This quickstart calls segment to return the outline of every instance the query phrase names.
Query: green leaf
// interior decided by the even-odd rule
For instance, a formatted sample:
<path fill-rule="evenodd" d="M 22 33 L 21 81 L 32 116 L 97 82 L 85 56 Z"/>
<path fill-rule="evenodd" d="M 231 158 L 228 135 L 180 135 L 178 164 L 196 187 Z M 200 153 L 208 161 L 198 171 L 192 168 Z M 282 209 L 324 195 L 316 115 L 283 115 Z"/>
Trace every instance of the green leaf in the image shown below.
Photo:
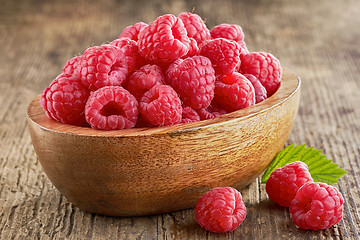
<path fill-rule="evenodd" d="M 328 184 L 333 184 L 338 182 L 338 178 L 339 178 L 348 172 L 338 167 L 338 164 L 334 163 L 323 154 L 321 150 L 318 150 L 311 147 L 307 147 L 304 145 L 293 146 L 295 145 L 289 145 L 277 154 L 277 155 L 265 172 L 262 178 L 261 182 L 265 184 L 272 172 L 276 169 L 290 163 L 297 161 L 301 161 L 308 165 L 310 174 L 315 182 L 324 182 Z"/>

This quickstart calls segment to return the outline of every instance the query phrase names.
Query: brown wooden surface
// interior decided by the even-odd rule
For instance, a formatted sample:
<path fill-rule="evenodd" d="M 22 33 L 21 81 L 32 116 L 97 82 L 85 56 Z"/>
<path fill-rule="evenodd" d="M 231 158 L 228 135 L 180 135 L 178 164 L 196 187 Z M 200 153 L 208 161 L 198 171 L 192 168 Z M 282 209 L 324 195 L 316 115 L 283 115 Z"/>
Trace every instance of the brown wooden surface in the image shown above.
<path fill-rule="evenodd" d="M 359 105 L 360 95 L 360 2 L 356 0 L 318 0 L 290 1 L 284 0 L 268 1 L 264 0 L 248 1 L 85 1 L 10 1 L 0 0 L 0 99 L 1 105 L 0 114 L 0 239 L 360 239 L 360 109 Z M 177 14 L 182 11 L 190 11 L 194 8 L 206 20 L 209 27 L 225 22 L 240 24 L 244 29 L 248 46 L 253 51 L 270 51 L 281 60 L 282 64 L 296 72 L 303 79 L 302 92 L 299 113 L 287 144 L 306 144 L 323 150 L 332 159 L 349 173 L 336 185 L 345 197 L 344 218 L 335 227 L 322 231 L 306 231 L 297 229 L 293 224 L 287 209 L 279 207 L 268 199 L 264 187 L 257 179 L 242 191 L 248 214 L 241 226 L 233 232 L 226 234 L 213 234 L 205 231 L 196 224 L 192 209 L 166 214 L 143 217 L 123 218 L 105 217 L 80 211 L 58 192 L 47 178 L 38 161 L 31 143 L 26 121 L 26 110 L 30 101 L 41 92 L 60 71 L 66 59 L 82 52 L 88 46 L 110 41 L 117 37 L 123 28 L 138 21 L 152 22 L 159 14 L 170 13 Z"/>

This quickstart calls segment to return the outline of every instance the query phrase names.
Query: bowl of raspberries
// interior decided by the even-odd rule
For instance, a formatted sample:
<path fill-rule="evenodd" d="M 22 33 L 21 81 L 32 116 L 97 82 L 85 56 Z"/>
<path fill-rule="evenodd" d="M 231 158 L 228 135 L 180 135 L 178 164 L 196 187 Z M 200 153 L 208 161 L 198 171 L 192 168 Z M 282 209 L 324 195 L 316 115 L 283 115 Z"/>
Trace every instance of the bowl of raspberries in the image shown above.
<path fill-rule="evenodd" d="M 220 24 L 209 30 L 202 18 L 194 13 L 184 12 L 176 16 L 168 14 L 159 17 L 150 24 L 139 22 L 124 29 L 118 38 L 109 43 L 90 47 L 84 51 L 82 55 L 73 57 L 66 62 L 61 72 L 40 95 L 31 102 L 28 109 L 28 120 L 30 133 L 35 151 L 45 172 L 56 188 L 73 203 L 85 211 L 114 216 L 131 216 L 170 212 L 195 206 L 197 199 L 205 192 L 214 187 L 225 186 L 244 187 L 256 178 L 268 165 L 285 143 L 289 135 L 297 113 L 300 94 L 300 80 L 294 73 L 281 67 L 279 60 L 270 53 L 249 51 L 246 45 L 242 28 L 235 24 Z"/>

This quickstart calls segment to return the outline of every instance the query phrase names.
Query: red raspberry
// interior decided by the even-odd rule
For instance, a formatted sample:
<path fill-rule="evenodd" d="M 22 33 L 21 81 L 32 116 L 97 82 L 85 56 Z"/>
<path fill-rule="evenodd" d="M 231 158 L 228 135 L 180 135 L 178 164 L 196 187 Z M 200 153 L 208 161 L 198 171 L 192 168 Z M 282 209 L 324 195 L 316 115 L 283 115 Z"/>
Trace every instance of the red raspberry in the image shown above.
<path fill-rule="evenodd" d="M 289 207 L 291 202 L 294 198 L 299 188 L 308 182 L 314 182 L 309 172 L 308 167 L 305 163 L 298 161 L 291 163 L 286 165 L 273 171 L 270 176 L 266 183 L 266 191 L 270 199 L 275 202 L 284 207 Z"/>
<path fill-rule="evenodd" d="M 187 106 L 183 106 L 182 109 L 182 118 L 181 123 L 187 123 L 200 121 L 200 117 L 196 111 L 192 108 Z"/>
<path fill-rule="evenodd" d="M 205 107 L 209 106 L 214 96 L 215 80 L 215 72 L 211 64 L 211 62 L 208 58 L 201 56 L 193 56 L 195 57 L 186 58 L 185 60 L 179 59 L 170 65 L 166 73 L 168 78 L 167 82 L 168 81 L 174 89 L 179 95 L 184 104 L 191 107 L 195 109 L 205 108 Z"/>
<path fill-rule="evenodd" d="M 221 78 L 215 82 L 215 94 L 214 99 L 221 107 L 230 112 L 244 108 L 255 104 L 255 91 L 253 86 L 249 80 L 244 76 L 237 72 L 227 75 L 225 75 Z"/>
<path fill-rule="evenodd" d="M 209 231 L 220 233 L 236 230 L 235 229 L 242 223 L 246 216 L 246 208 L 242 199 L 241 193 L 235 189 L 230 187 L 219 187 L 211 190 L 204 194 L 198 201 L 195 208 L 195 217 L 197 222 L 204 228 Z"/>
<path fill-rule="evenodd" d="M 280 85 L 282 70 L 279 60 L 269 53 L 261 52 L 253 52 L 243 56 L 241 60 L 240 72 L 243 74 L 251 74 L 255 76 L 261 83 L 267 91 L 268 97 L 272 95 L 276 91 Z"/>
<path fill-rule="evenodd" d="M 182 115 L 182 111 L 181 102 L 177 94 L 170 86 L 166 85 L 155 85 L 141 97 L 139 104 L 139 110 L 143 118 L 149 123 L 154 126 L 164 126 L 176 124 L 181 122 Z"/>
<path fill-rule="evenodd" d="M 255 91 L 255 95 L 256 103 L 258 103 L 266 99 L 267 97 L 267 92 L 265 88 L 258 79 L 254 76 L 250 74 L 244 74 L 245 77 L 251 82 L 253 86 Z"/>
<path fill-rule="evenodd" d="M 200 54 L 210 59 L 217 74 L 218 75 L 223 75 L 230 74 L 236 70 L 237 70 L 240 64 L 240 54 L 242 50 L 239 44 L 234 41 L 221 38 L 210 40 L 203 44 L 200 48 Z"/>
<path fill-rule="evenodd" d="M 107 86 L 97 90 L 94 92 L 92 92 L 86 104 L 85 109 L 85 114 L 86 120 L 92 128 L 97 129 L 107 130 L 120 129 L 126 129 L 134 127 L 136 123 L 138 116 L 138 103 L 135 98 L 126 90 L 120 86 Z"/>
<path fill-rule="evenodd" d="M 133 25 L 127 26 L 120 35 L 119 38 L 126 37 L 131 39 L 132 40 L 137 41 L 138 39 L 138 35 L 144 28 L 148 26 L 148 24 L 143 22 L 139 22 Z"/>
<path fill-rule="evenodd" d="M 307 182 L 298 190 L 294 199 L 291 203 L 290 208 L 290 213 L 292 214 L 292 218 L 295 224 L 299 227 L 303 229 L 309 229 L 313 230 L 326 229 L 338 223 L 341 219 L 343 215 L 343 204 L 344 200 L 341 193 L 339 192 L 337 188 L 328 185 L 324 183 Z"/>
<path fill-rule="evenodd" d="M 214 118 L 222 115 L 227 113 L 227 111 L 222 108 L 213 102 L 212 101 L 211 105 L 206 108 L 204 108 L 197 110 L 198 115 L 199 115 L 201 120 L 205 120 Z"/>
<path fill-rule="evenodd" d="M 185 58 L 194 56 L 199 54 L 199 48 L 197 43 L 195 39 L 191 38 L 189 38 L 190 40 L 190 44 L 189 51 L 186 55 L 181 58 L 184 58 L 185 60 Z"/>
<path fill-rule="evenodd" d="M 81 56 L 75 56 L 66 62 L 62 71 L 64 73 L 68 75 L 74 76 L 73 75 L 77 76 L 79 75 L 77 71 L 77 67 L 80 60 Z"/>
<path fill-rule="evenodd" d="M 50 83 L 49 87 L 44 90 L 41 97 L 40 102 L 41 106 L 45 111 L 48 117 L 59 122 L 67 124 L 79 125 L 83 125 L 85 121 L 84 111 L 86 102 L 89 96 L 89 90 L 79 82 L 77 77 L 71 76 L 63 73 L 58 76 Z"/>
<path fill-rule="evenodd" d="M 160 84 L 164 84 L 164 77 L 162 71 L 160 67 L 156 65 L 151 65 L 149 64 L 142 67 L 138 70 L 133 73 L 130 77 L 128 87 L 128 91 L 135 96 L 135 98 L 139 100 L 143 95 L 146 91 L 150 90 L 154 85 Z"/>
<path fill-rule="evenodd" d="M 81 82 L 91 90 L 96 90 L 101 87 L 113 85 L 120 85 L 126 79 L 128 72 L 126 61 L 124 54 L 117 46 L 107 45 L 96 46 L 88 48 L 81 57 L 80 61 L 77 68 L 80 76 Z"/>
<path fill-rule="evenodd" d="M 171 14 L 167 14 L 159 17 L 150 25 L 143 29 L 140 33 L 138 37 L 139 38 L 138 42 L 139 52 L 142 56 L 151 61 L 158 62 L 172 62 L 181 57 L 187 54 L 189 50 L 190 41 L 183 23 L 180 19 Z"/>
<path fill-rule="evenodd" d="M 239 25 L 231 24 L 224 23 L 216 26 L 210 31 L 211 36 L 213 39 L 218 38 L 225 38 L 231 40 L 233 40 L 239 43 L 244 41 L 244 33 L 242 29 Z"/>
<path fill-rule="evenodd" d="M 183 22 L 185 27 L 187 31 L 187 34 L 189 38 L 194 38 L 198 44 L 199 44 L 208 39 L 210 39 L 210 32 L 206 25 L 200 16 L 196 14 L 188 12 L 183 12 L 178 15 L 178 16 Z"/>
<path fill-rule="evenodd" d="M 138 51 L 138 47 L 136 41 L 135 41 L 125 37 L 114 40 L 109 44 L 120 48 L 123 52 L 125 56 L 126 62 L 128 66 L 128 70 L 129 74 L 130 74 L 145 64 L 145 59 L 144 59 L 139 55 Z"/>

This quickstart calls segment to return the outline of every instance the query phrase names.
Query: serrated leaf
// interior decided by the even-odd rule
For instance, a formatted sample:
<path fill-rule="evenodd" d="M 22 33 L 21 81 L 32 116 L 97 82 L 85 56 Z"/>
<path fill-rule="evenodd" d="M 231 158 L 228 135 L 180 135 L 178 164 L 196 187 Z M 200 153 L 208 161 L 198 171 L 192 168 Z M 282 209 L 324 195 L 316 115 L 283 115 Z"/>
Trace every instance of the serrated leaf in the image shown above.
<path fill-rule="evenodd" d="M 334 163 L 323 154 L 321 150 L 315 149 L 312 147 L 307 147 L 304 145 L 293 146 L 295 145 L 289 145 L 277 154 L 277 155 L 265 172 L 262 178 L 261 182 L 265 184 L 272 172 L 276 169 L 290 163 L 297 161 L 301 161 L 308 165 L 310 174 L 315 182 L 324 182 L 328 184 L 333 184 L 338 182 L 338 178 L 339 178 L 348 172 L 338 167 L 338 164 Z"/>

